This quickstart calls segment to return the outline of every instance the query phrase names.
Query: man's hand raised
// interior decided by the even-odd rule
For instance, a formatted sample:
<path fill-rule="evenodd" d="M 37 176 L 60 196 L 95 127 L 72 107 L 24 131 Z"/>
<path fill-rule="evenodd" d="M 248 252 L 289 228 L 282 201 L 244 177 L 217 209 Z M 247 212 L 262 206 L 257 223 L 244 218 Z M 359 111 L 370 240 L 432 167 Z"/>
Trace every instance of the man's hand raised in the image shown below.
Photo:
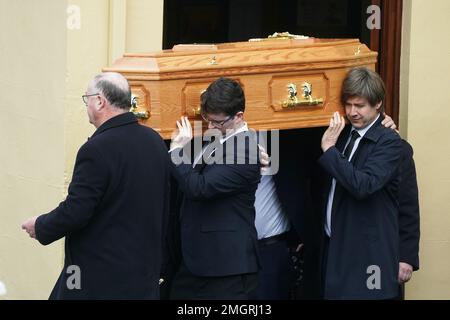
<path fill-rule="evenodd" d="M 337 112 L 335 112 L 330 120 L 330 124 L 328 128 L 325 132 L 322 138 L 322 142 L 321 145 L 323 152 L 326 152 L 330 147 L 335 146 L 335 145 L 340 134 L 344 128 L 345 126 L 345 121 L 343 117 Z"/>
<path fill-rule="evenodd" d="M 170 147 L 170 150 L 173 150 L 177 148 L 182 148 L 186 145 L 191 141 L 193 136 L 192 129 L 191 125 L 187 117 L 182 117 L 179 122 L 178 120 L 176 123 L 179 131 L 175 131 L 173 135 Z"/>

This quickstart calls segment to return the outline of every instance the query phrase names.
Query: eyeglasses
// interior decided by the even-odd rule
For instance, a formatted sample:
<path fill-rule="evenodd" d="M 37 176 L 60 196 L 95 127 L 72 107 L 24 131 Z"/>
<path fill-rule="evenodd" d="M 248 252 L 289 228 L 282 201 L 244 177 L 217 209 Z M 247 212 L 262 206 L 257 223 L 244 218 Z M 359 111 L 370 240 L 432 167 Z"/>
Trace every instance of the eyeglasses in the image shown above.
<path fill-rule="evenodd" d="M 82 99 L 85 105 L 87 106 L 88 101 L 88 97 L 100 95 L 100 93 L 97 93 L 93 94 L 88 94 L 82 95 Z"/>
<path fill-rule="evenodd" d="M 227 122 L 235 117 L 235 115 L 230 116 L 223 120 L 222 121 L 212 120 L 207 119 L 206 116 L 202 114 L 202 116 L 203 120 L 207 122 L 212 124 L 214 126 L 219 128 L 221 127 Z"/>

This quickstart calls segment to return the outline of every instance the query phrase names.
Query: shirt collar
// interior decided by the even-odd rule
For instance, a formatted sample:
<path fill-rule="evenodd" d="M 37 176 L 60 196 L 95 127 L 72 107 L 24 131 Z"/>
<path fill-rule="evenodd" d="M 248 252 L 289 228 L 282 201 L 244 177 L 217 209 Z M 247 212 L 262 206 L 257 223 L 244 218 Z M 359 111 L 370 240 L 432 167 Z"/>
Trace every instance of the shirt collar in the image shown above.
<path fill-rule="evenodd" d="M 120 114 L 113 117 L 104 122 L 101 126 L 99 126 L 92 136 L 91 138 L 109 129 L 138 122 L 137 118 L 136 117 L 133 113 L 129 112 L 125 112 L 125 113 Z"/>
<path fill-rule="evenodd" d="M 248 131 L 248 127 L 246 122 L 244 122 L 243 126 L 242 126 L 238 129 L 234 131 L 229 135 L 228 135 L 225 137 L 220 139 L 220 144 L 222 144 L 230 138 L 242 132 L 244 132 Z"/>
<path fill-rule="evenodd" d="M 351 131 L 356 130 L 360 136 L 362 138 L 367 132 L 376 122 L 379 118 L 381 114 L 378 114 L 377 118 L 369 125 L 366 127 L 362 129 L 355 129 L 353 126 Z"/>

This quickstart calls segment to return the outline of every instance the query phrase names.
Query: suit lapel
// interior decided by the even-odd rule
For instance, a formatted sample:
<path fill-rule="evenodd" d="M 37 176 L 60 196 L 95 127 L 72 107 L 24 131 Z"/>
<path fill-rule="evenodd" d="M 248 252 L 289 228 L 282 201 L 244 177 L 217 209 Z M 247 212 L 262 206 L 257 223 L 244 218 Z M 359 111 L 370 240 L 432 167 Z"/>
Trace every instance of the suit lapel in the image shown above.
<path fill-rule="evenodd" d="M 349 137 L 350 132 L 351 128 L 351 125 L 347 125 L 344 129 L 340 135 L 336 144 L 336 148 L 342 153 L 343 153 L 345 145 Z"/>
<path fill-rule="evenodd" d="M 195 157 L 196 161 L 193 167 L 196 171 L 202 171 L 207 164 L 204 160 L 211 158 L 214 155 L 217 148 L 216 144 L 213 142 L 209 141 L 205 143 L 205 144 L 201 151 L 200 158 Z"/>
<path fill-rule="evenodd" d="M 342 198 L 343 191 L 343 187 L 341 186 L 339 182 L 336 181 L 335 189 L 333 199 L 332 209 L 331 216 L 331 221 L 333 221 L 336 211 L 336 209 L 339 205 Z M 339 152 L 343 153 L 345 146 L 346 143 L 348 139 L 351 128 L 351 125 L 347 125 L 344 129 L 340 135 L 336 144 L 336 148 L 340 151 Z M 331 190 L 331 187 L 333 178 L 330 174 L 328 184 L 328 190 Z"/>
<path fill-rule="evenodd" d="M 335 146 L 338 150 L 338 151 L 342 153 L 345 146 L 347 139 L 348 141 L 348 137 L 351 127 L 352 126 L 347 125 L 342 132 L 339 137 L 337 142 Z M 330 191 L 333 178 L 332 176 L 327 173 L 326 176 L 326 190 Z"/>
<path fill-rule="evenodd" d="M 366 133 L 360 140 L 357 148 L 354 153 L 350 162 L 354 165 L 358 164 L 357 163 L 358 157 L 361 153 L 361 150 L 365 149 L 368 141 L 376 141 L 379 137 L 379 128 L 384 117 L 381 116 Z M 336 181 L 335 193 L 334 193 L 332 209 L 332 220 L 337 208 L 340 204 L 344 192 L 344 189 L 341 184 Z M 337 142 L 336 146 L 340 152 L 342 152 L 348 139 L 349 133 L 351 126 L 347 125 Z M 330 191 L 331 185 L 332 177 L 330 175 L 329 189 Z"/>

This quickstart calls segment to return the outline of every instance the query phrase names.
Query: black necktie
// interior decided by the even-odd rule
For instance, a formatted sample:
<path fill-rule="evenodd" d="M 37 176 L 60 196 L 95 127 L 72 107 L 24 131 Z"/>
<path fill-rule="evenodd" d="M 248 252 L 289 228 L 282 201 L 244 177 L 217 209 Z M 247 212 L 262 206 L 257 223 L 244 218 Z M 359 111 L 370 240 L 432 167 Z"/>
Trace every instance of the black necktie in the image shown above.
<path fill-rule="evenodd" d="M 349 159 L 354 146 L 356 140 L 360 137 L 359 133 L 355 130 L 352 130 L 351 135 L 350 141 L 345 149 L 343 153 L 346 158 Z"/>

